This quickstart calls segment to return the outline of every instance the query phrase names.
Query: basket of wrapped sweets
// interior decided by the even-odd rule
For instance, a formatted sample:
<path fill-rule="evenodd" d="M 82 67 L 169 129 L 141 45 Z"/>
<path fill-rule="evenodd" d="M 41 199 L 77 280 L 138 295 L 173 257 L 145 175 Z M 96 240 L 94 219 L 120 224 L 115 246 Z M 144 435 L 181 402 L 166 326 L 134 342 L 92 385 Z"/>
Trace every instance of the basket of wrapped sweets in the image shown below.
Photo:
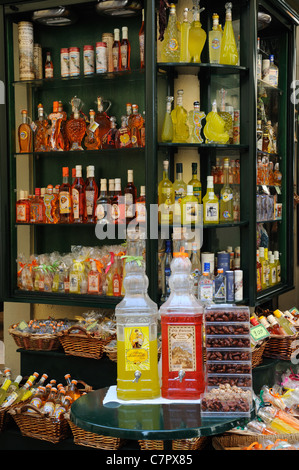
<path fill-rule="evenodd" d="M 108 318 L 104 318 L 95 312 L 86 313 L 84 318 L 80 318 L 76 323 L 69 328 L 59 333 L 59 339 L 65 353 L 69 355 L 98 359 L 102 357 L 104 351 L 103 348 L 116 337 L 116 326 L 115 321 Z"/>
<path fill-rule="evenodd" d="M 13 338 L 17 346 L 20 348 L 28 350 L 42 350 L 46 351 L 51 350 L 57 350 L 61 348 L 61 345 L 59 339 L 59 334 L 71 326 L 71 322 L 67 319 L 54 319 L 50 317 L 47 320 L 41 320 L 35 319 L 28 322 L 22 321 L 16 324 L 11 325 L 8 330 L 9 333 Z"/>

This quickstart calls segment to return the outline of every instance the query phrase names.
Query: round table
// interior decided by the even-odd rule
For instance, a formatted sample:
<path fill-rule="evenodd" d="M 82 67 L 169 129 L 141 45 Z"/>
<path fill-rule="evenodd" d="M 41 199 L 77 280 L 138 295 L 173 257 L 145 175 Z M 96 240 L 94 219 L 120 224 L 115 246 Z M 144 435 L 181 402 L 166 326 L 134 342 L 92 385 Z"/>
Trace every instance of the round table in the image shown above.
<path fill-rule="evenodd" d="M 211 418 L 201 417 L 200 404 L 171 403 L 165 404 L 123 404 L 116 402 L 102 403 L 109 388 L 103 388 L 84 395 L 75 401 L 71 406 L 70 419 L 75 425 L 84 430 L 101 435 L 133 440 L 156 440 L 171 441 L 177 439 L 186 439 L 221 434 L 237 426 L 242 426 L 255 416 L 253 408 L 250 417 L 222 418 Z"/>

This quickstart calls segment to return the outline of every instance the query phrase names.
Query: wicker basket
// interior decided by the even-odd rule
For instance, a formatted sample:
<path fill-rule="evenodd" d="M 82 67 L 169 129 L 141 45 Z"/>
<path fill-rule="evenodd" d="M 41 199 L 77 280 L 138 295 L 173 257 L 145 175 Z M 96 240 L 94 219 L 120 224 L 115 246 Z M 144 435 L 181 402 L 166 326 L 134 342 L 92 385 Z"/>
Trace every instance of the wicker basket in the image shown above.
<path fill-rule="evenodd" d="M 110 343 L 109 341 L 109 343 L 103 346 L 103 350 L 112 362 L 117 362 L 117 345 L 112 342 Z"/>
<path fill-rule="evenodd" d="M 81 446 L 90 447 L 103 450 L 116 450 L 120 448 L 125 442 L 125 440 L 118 438 L 96 434 L 85 430 L 75 425 L 70 419 L 69 414 L 66 414 L 66 418 L 72 432 L 74 440 L 74 443 Z"/>
<path fill-rule="evenodd" d="M 206 437 L 201 437 L 197 438 L 184 439 L 172 440 L 172 450 L 202 450 L 205 446 L 207 442 L 208 438 Z M 164 440 L 140 440 L 138 441 L 141 450 L 164 450 Z"/>
<path fill-rule="evenodd" d="M 20 430 L 22 435 L 25 436 L 54 443 L 57 443 L 65 439 L 71 435 L 70 428 L 67 419 L 64 417 L 58 421 L 44 415 L 39 409 L 32 405 L 28 404 L 22 404 L 9 411 Z M 27 409 L 32 409 L 36 413 L 29 413 Z"/>
<path fill-rule="evenodd" d="M 247 447 L 253 443 L 256 442 L 263 444 L 267 443 L 269 441 L 275 441 L 278 439 L 283 440 L 287 440 L 291 444 L 299 443 L 299 433 L 291 434 L 264 435 L 258 434 L 248 434 L 226 433 L 221 436 L 214 437 L 212 440 L 212 444 L 215 450 L 241 450 L 245 447 Z"/>
<path fill-rule="evenodd" d="M 296 340 L 299 333 L 291 336 L 280 337 L 272 335 L 267 342 L 263 355 L 266 357 L 276 359 L 287 360 L 289 361 L 298 348 L 296 344 Z"/>
<path fill-rule="evenodd" d="M 57 334 L 33 334 L 17 331 L 11 326 L 8 330 L 9 333 L 13 338 L 17 346 L 20 348 L 28 350 L 42 350 L 46 351 L 53 350 L 57 350 L 61 348 L 61 345 Z"/>
<path fill-rule="evenodd" d="M 60 342 L 66 354 L 69 355 L 84 357 L 96 359 L 100 359 L 103 354 L 103 346 L 112 340 L 111 336 L 104 339 L 94 335 L 94 334 L 89 332 L 84 328 L 78 325 L 74 325 L 68 329 L 58 334 Z M 75 330 L 79 330 L 81 333 L 74 333 Z"/>
<path fill-rule="evenodd" d="M 263 342 L 259 347 L 254 349 L 252 352 L 252 368 L 254 368 L 261 364 L 263 361 L 264 352 L 267 345 L 268 339 L 267 337 L 267 339 L 263 341 Z"/>

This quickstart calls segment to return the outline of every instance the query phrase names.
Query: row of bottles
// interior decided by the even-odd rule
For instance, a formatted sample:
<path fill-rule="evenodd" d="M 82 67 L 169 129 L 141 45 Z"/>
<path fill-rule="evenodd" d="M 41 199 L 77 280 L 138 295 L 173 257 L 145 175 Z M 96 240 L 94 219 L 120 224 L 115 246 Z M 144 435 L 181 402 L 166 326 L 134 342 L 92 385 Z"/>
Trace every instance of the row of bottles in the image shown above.
<path fill-rule="evenodd" d="M 195 0 L 192 11 L 193 19 L 191 23 L 188 20 L 188 8 L 184 8 L 183 18 L 182 22 L 178 23 L 175 4 L 170 4 L 169 13 L 169 18 L 161 48 L 161 62 L 184 62 L 201 63 L 201 55 L 207 39 L 207 34 L 203 29 L 200 20 L 200 15 L 204 8 L 200 8 L 200 0 Z M 229 2 L 224 5 L 226 10 L 225 23 L 223 30 L 219 22 L 219 15 L 215 12 L 212 17 L 213 23 L 213 27 L 208 36 L 209 58 L 210 63 L 217 64 L 238 65 L 239 61 L 239 54 L 232 23 L 232 3 Z"/>
<path fill-rule="evenodd" d="M 225 183 L 224 182 L 224 159 L 221 160 L 218 156 L 216 159 L 216 164 L 212 167 L 211 176 L 213 176 L 213 181 L 214 185 L 221 184 Z M 237 160 L 231 159 L 230 158 L 229 167 L 229 184 L 234 185 L 239 185 L 240 183 L 240 160 L 236 159 Z"/>
<path fill-rule="evenodd" d="M 113 149 L 145 147 L 145 114 L 141 115 L 137 104 L 126 103 L 126 115 L 121 117 L 121 126 L 117 127 L 116 117 L 107 115 L 107 113 L 111 105 L 110 101 L 105 100 L 101 97 L 97 97 L 97 112 L 91 109 L 89 113 L 89 121 L 82 111 L 83 102 L 76 96 L 71 100 L 72 112 L 69 117 L 63 109 L 63 105 L 61 101 L 53 101 L 53 110 L 47 118 L 44 113 L 44 109 L 42 104 L 38 104 L 38 119 L 30 124 L 27 110 L 21 110 L 22 122 L 18 128 L 19 153 L 55 151 Z M 103 105 L 107 102 L 107 106 Z"/>
<path fill-rule="evenodd" d="M 16 204 L 16 223 L 44 223 L 48 224 L 65 223 L 104 223 L 123 224 L 136 218 L 138 223 L 145 222 L 145 187 L 141 186 L 139 198 L 137 195 L 137 190 L 133 180 L 133 170 L 128 170 L 128 181 L 122 192 L 121 179 L 109 179 L 109 184 L 107 188 L 107 179 L 101 178 L 100 187 L 96 184 L 94 173 L 96 169 L 91 165 L 86 167 L 86 181 L 82 176 L 82 165 L 76 165 L 72 185 L 69 181 L 69 167 L 63 167 L 62 174 L 62 185 L 49 185 L 45 188 L 35 188 L 35 196 L 30 196 L 27 191 L 20 191 L 20 196 Z"/>
<path fill-rule="evenodd" d="M 201 110 L 199 101 L 195 101 L 192 110 L 188 112 L 184 107 L 183 98 L 184 91 L 180 88 L 177 92 L 176 106 L 172 110 L 172 104 L 174 100 L 173 96 L 166 96 L 166 110 L 163 123 L 161 137 L 161 141 L 165 143 L 196 143 L 200 144 L 205 143 L 233 144 L 236 145 L 240 144 L 240 111 L 226 104 L 226 90 L 223 88 L 217 91 L 220 103 L 218 107 L 216 98 L 213 102 L 212 107 L 212 111 L 207 115 Z M 206 117 L 206 123 L 203 127 L 202 120 Z M 201 133 L 202 127 L 205 140 Z"/>
<path fill-rule="evenodd" d="M 251 318 L 251 324 L 255 326 L 260 323 L 264 326 L 271 335 L 286 336 L 297 334 L 296 326 L 298 326 L 298 317 L 295 316 L 288 310 L 284 312 L 278 309 L 277 309 L 270 314 L 265 317 L 264 315 L 258 315 L 258 312 L 254 314 Z"/>
<path fill-rule="evenodd" d="M 273 252 L 264 247 L 260 247 L 256 253 L 257 284 L 257 291 L 261 291 L 268 288 L 276 285 L 281 282 L 281 265 L 278 251 Z"/>
<path fill-rule="evenodd" d="M 257 185 L 276 186 L 281 186 L 282 182 L 282 174 L 280 168 L 279 162 L 276 161 L 275 163 L 270 159 L 268 155 L 258 154 L 257 159 Z"/>
<path fill-rule="evenodd" d="M 61 254 L 57 252 L 32 256 L 28 258 L 20 255 L 18 258 L 18 273 L 17 284 L 19 289 L 28 291 L 70 294 L 104 295 L 118 297 L 123 295 L 123 287 L 122 283 L 125 267 L 126 252 L 123 246 L 114 245 L 96 249 L 88 247 L 81 247 L 69 253 Z"/>

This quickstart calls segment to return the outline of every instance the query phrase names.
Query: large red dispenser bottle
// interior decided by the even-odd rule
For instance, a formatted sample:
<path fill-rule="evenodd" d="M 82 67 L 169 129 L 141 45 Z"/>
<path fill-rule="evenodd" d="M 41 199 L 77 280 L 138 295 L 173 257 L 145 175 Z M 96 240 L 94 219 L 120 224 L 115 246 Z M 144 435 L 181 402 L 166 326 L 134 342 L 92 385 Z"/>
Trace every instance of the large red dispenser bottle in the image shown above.
<path fill-rule="evenodd" d="M 168 399 L 182 399 L 189 400 L 199 399 L 205 388 L 204 379 L 203 346 L 203 308 L 201 304 L 192 293 L 191 264 L 187 252 L 181 251 L 178 253 L 174 253 L 171 265 L 170 287 L 171 293 L 168 299 L 160 308 L 162 341 L 162 383 L 161 396 Z"/>

